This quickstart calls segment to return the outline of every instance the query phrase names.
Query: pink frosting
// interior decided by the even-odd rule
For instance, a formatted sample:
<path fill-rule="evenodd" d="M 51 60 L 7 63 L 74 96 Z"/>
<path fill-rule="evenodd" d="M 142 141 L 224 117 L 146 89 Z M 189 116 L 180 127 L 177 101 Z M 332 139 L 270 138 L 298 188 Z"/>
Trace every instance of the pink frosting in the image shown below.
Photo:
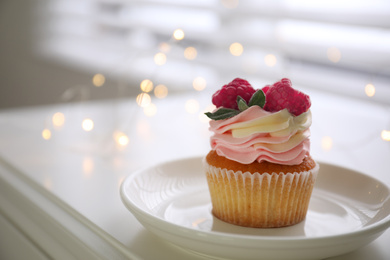
<path fill-rule="evenodd" d="M 215 133 L 210 139 L 211 146 L 219 155 L 244 164 L 249 164 L 255 161 L 268 161 L 274 163 L 289 165 L 296 165 L 301 163 L 305 157 L 309 155 L 310 147 L 309 135 L 310 137 L 311 113 L 309 111 L 297 117 L 293 116 L 286 110 L 284 110 L 272 113 L 264 110 L 258 106 L 253 106 L 237 115 L 229 119 L 214 121 L 210 120 L 210 130 Z"/>

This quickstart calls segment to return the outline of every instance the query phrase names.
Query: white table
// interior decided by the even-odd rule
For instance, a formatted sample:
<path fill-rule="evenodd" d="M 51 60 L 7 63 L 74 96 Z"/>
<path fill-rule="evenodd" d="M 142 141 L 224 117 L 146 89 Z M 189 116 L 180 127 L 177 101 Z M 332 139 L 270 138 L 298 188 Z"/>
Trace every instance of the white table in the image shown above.
<path fill-rule="evenodd" d="M 209 149 L 209 139 L 208 123 L 199 119 L 199 113 L 210 104 L 210 93 L 195 93 L 183 95 L 172 95 L 162 100 L 153 100 L 157 108 L 157 114 L 148 118 L 133 100 L 102 101 L 9 110 L 0 111 L 0 217 L 1 230 L 0 259 L 10 259 L 50 259 L 125 259 L 129 258 L 154 259 L 203 259 L 171 245 L 156 237 L 144 228 L 122 204 L 119 193 L 119 186 L 124 179 L 136 169 L 161 162 L 178 158 L 205 155 Z M 307 89 L 312 99 L 313 124 L 312 128 L 312 154 L 317 160 L 347 167 L 363 172 L 376 178 L 390 186 L 390 143 L 381 139 L 380 134 L 383 129 L 390 129 L 390 112 L 386 107 L 361 100 L 351 100 Z M 347 255 L 331 258 L 337 260 L 390 259 L 390 231 L 387 230 L 381 237 L 369 245 Z M 117 146 L 113 137 L 114 131 L 121 131 L 129 137 L 129 144 L 124 147 Z M 56 130 L 51 123 L 51 115 L 61 111 L 65 116 L 65 124 Z M 194 114 L 187 113 L 184 106 L 190 97 L 200 103 L 200 110 Z M 94 119 L 94 129 L 89 132 L 82 130 L 81 123 L 84 118 Z M 332 137 L 331 150 L 323 149 L 321 144 L 324 136 Z M 44 140 L 40 134 L 45 127 L 51 128 L 51 140 Z"/>

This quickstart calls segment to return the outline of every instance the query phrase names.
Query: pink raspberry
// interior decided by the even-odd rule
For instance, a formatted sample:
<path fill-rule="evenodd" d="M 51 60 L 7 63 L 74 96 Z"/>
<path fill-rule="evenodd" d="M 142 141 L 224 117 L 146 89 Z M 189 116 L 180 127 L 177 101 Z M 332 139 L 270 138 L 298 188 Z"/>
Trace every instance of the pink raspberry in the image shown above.
<path fill-rule="evenodd" d="M 217 108 L 222 107 L 227 108 L 238 109 L 237 100 L 237 96 L 240 96 L 248 103 L 253 94 L 256 92 L 247 80 L 237 78 L 230 82 L 229 84 L 225 85 L 212 96 L 212 102 Z"/>
<path fill-rule="evenodd" d="M 267 111 L 274 112 L 282 110 L 286 108 L 289 112 L 295 116 L 297 116 L 307 111 L 311 107 L 311 102 L 309 96 L 299 91 L 292 88 L 291 80 L 284 78 L 283 79 L 275 83 L 271 86 L 269 88 L 265 87 L 264 88 L 267 88 L 266 91 L 262 90 L 266 93 L 266 102 L 264 108 Z"/>

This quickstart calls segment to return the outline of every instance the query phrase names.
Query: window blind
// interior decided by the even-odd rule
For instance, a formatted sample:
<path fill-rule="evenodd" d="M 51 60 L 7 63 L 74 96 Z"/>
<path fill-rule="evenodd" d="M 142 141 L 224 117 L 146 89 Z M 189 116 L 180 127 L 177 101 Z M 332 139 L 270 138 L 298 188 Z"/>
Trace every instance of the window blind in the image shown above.
<path fill-rule="evenodd" d="M 53 0 L 41 4 L 38 9 L 40 20 L 37 26 L 40 37 L 36 45 L 39 55 L 89 71 L 127 80 L 135 83 L 147 78 L 177 90 L 191 89 L 194 78 L 202 77 L 208 86 L 224 84 L 235 77 L 246 78 L 259 87 L 284 77 L 292 78 L 294 84 L 321 89 L 351 96 L 361 97 L 368 96 L 367 85 L 374 86 L 375 93 L 374 100 L 390 104 L 390 2 L 383 0 L 330 0 L 326 1 L 290 0 L 270 1 L 260 0 L 183 0 Z M 176 39 L 173 34 L 179 28 L 184 35 L 184 39 Z"/>

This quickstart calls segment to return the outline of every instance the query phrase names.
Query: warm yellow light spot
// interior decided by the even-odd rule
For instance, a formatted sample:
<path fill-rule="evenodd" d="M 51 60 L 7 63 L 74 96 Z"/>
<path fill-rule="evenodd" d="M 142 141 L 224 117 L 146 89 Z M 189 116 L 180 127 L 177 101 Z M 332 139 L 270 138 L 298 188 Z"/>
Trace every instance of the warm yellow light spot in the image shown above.
<path fill-rule="evenodd" d="M 269 54 L 264 57 L 264 61 L 266 65 L 266 66 L 271 67 L 275 66 L 277 62 L 276 56 L 272 54 Z"/>
<path fill-rule="evenodd" d="M 145 115 L 150 117 L 155 115 L 157 112 L 157 106 L 155 104 L 151 103 L 149 106 L 145 107 L 144 107 L 143 111 L 144 109 L 144 113 Z"/>
<path fill-rule="evenodd" d="M 168 88 L 164 85 L 160 84 L 156 86 L 154 90 L 154 94 L 157 98 L 161 99 L 166 97 L 168 94 Z"/>
<path fill-rule="evenodd" d="M 331 137 L 327 136 L 324 136 L 322 139 L 321 144 L 322 148 L 324 151 L 328 151 L 332 149 L 333 145 L 333 141 Z"/>
<path fill-rule="evenodd" d="M 165 64 L 167 59 L 166 55 L 164 53 L 160 52 L 160 53 L 155 54 L 154 59 L 155 64 L 161 66 Z"/>
<path fill-rule="evenodd" d="M 366 85 L 365 88 L 365 92 L 368 97 L 373 97 L 375 94 L 375 86 L 372 84 L 370 83 Z"/>
<path fill-rule="evenodd" d="M 184 57 L 189 60 L 194 60 L 196 58 L 197 54 L 197 50 L 193 47 L 187 47 L 184 51 Z"/>
<path fill-rule="evenodd" d="M 239 56 L 242 55 L 243 51 L 243 47 L 242 44 L 235 42 L 237 43 L 232 43 L 229 48 L 231 54 L 235 56 Z"/>
<path fill-rule="evenodd" d="M 119 131 L 115 131 L 113 135 L 115 141 L 117 145 L 122 146 L 120 147 L 124 147 L 128 145 L 129 141 L 129 137 L 125 134 L 124 133 Z"/>
<path fill-rule="evenodd" d="M 381 138 L 385 141 L 390 141 L 390 130 L 382 130 L 381 134 Z"/>
<path fill-rule="evenodd" d="M 43 139 L 47 140 L 51 139 L 51 132 L 50 130 L 46 128 L 46 129 L 43 130 L 41 134 Z"/>
<path fill-rule="evenodd" d="M 190 99 L 186 101 L 185 105 L 185 109 L 188 113 L 192 114 L 196 114 L 194 113 L 198 112 L 199 108 L 199 102 L 197 100 L 193 99 Z"/>
<path fill-rule="evenodd" d="M 173 34 L 173 38 L 177 40 L 183 40 L 185 35 L 183 30 L 181 29 L 176 29 Z"/>
<path fill-rule="evenodd" d="M 84 176 L 89 177 L 90 177 L 93 172 L 94 168 L 94 162 L 92 158 L 90 157 L 85 157 L 83 160 L 82 165 L 82 169 Z"/>
<path fill-rule="evenodd" d="M 105 79 L 104 75 L 100 74 L 95 74 L 93 77 L 92 81 L 94 86 L 99 87 L 100 87 L 105 83 Z"/>
<path fill-rule="evenodd" d="M 87 118 L 83 120 L 82 123 L 82 128 L 83 130 L 88 132 L 89 131 L 93 130 L 94 126 L 94 123 L 92 119 Z"/>
<path fill-rule="evenodd" d="M 226 8 L 231 9 L 233 9 L 237 7 L 239 3 L 239 0 L 221 0 L 222 5 Z"/>
<path fill-rule="evenodd" d="M 141 93 L 137 96 L 136 100 L 137 104 L 141 107 L 147 107 L 151 102 L 151 98 L 149 94 L 145 93 Z"/>
<path fill-rule="evenodd" d="M 341 53 L 339 49 L 334 47 L 332 47 L 327 49 L 327 56 L 329 60 L 335 63 L 338 63 L 341 59 Z"/>
<path fill-rule="evenodd" d="M 119 145 L 123 146 L 127 146 L 128 142 L 129 144 L 129 139 L 126 135 L 122 135 L 124 136 L 119 137 L 118 142 Z"/>
<path fill-rule="evenodd" d="M 151 80 L 147 79 L 146 79 L 142 81 L 140 85 L 141 90 L 145 92 L 149 92 L 153 90 L 153 82 Z"/>
<path fill-rule="evenodd" d="M 171 47 L 168 43 L 164 42 L 163 42 L 161 43 L 160 43 L 158 48 L 159 48 L 160 51 L 164 53 L 168 53 L 171 49 Z"/>
<path fill-rule="evenodd" d="M 65 117 L 63 113 L 59 112 L 55 113 L 52 117 L 52 122 L 55 127 L 59 127 L 58 128 L 63 126 L 65 122 Z"/>
<path fill-rule="evenodd" d="M 205 79 L 202 77 L 196 77 L 193 81 L 193 88 L 198 91 L 201 91 L 205 89 L 207 84 Z"/>

